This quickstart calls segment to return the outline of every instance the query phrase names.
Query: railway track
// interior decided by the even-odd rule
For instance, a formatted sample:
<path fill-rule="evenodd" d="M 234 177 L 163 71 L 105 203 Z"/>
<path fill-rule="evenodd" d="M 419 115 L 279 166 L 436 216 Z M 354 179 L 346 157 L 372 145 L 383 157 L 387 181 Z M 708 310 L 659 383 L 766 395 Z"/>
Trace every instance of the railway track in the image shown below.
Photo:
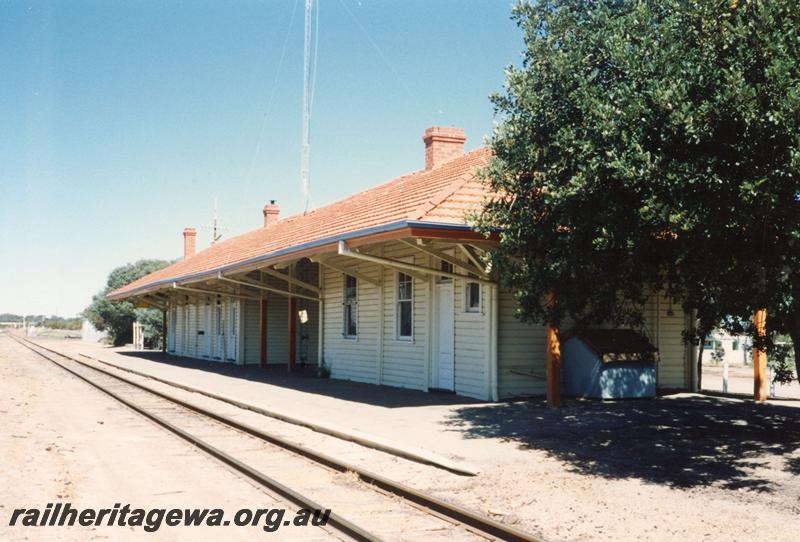
<path fill-rule="evenodd" d="M 287 500 L 303 508 L 332 510 L 328 524 L 348 537 L 357 540 L 498 540 L 518 542 L 539 542 L 539 538 L 375 473 L 289 441 L 277 435 L 181 399 L 13 334 L 7 334 L 16 342 L 79 378 Z"/>

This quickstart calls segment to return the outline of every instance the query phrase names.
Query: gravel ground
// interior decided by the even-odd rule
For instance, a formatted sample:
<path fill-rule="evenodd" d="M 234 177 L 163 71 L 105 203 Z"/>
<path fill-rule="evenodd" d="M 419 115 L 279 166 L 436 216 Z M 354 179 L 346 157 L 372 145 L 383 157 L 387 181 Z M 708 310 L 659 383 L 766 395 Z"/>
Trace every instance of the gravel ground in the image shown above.
<path fill-rule="evenodd" d="M 263 383 L 248 369 L 238 377 L 237 368 L 223 368 L 217 376 L 198 370 L 201 364 L 180 360 L 183 368 L 121 356 L 122 360 L 198 383 L 217 386 L 228 395 L 240 391 L 243 399 L 254 402 L 261 396 L 265 405 L 302 405 L 302 411 L 319 420 L 350 422 L 362 430 L 402 441 L 477 465 L 483 472 L 472 479 L 420 466 L 409 468 L 389 459 L 374 465 L 372 469 L 542 536 L 547 540 L 672 540 L 676 541 L 795 540 L 800 529 L 800 402 L 790 401 L 758 405 L 751 402 L 687 394 L 644 401 L 604 402 L 570 401 L 560 410 L 548 410 L 540 400 L 492 404 L 426 394 L 332 381 L 268 379 Z M 333 445 L 315 441 L 321 449 Z"/>
<path fill-rule="evenodd" d="M 527 458 L 513 460 L 500 469 L 489 470 L 472 481 L 473 488 L 452 487 L 438 492 L 477 507 L 489 501 L 488 509 L 494 508 L 529 529 L 544 533 L 550 540 L 714 540 L 796 540 L 800 522 L 800 411 L 794 406 L 773 404 L 761 405 L 741 401 L 688 395 L 649 401 L 605 402 L 570 402 L 560 411 L 549 410 L 540 402 L 508 403 L 489 408 L 463 408 L 454 413 L 450 423 L 469 439 L 500 438 Z"/>
<path fill-rule="evenodd" d="M 129 503 L 132 508 L 220 508 L 232 516 L 238 509 L 288 507 L 285 503 L 186 443 L 8 339 L 0 336 L 0 417 L 3 429 L 0 438 L 0 541 L 28 541 L 143 540 L 251 541 L 267 534 L 258 527 L 162 527 L 154 533 L 144 532 L 141 527 L 32 527 L 8 526 L 14 508 L 44 508 L 47 503 L 71 503 L 73 508 L 112 508 L 115 503 Z M 276 540 L 336 540 L 320 528 L 287 528 L 267 535 Z"/>
<path fill-rule="evenodd" d="M 754 384 L 753 367 L 730 366 L 729 371 L 728 393 L 747 395 L 752 397 Z M 722 392 L 723 386 L 723 368 L 719 365 L 703 365 L 702 389 L 714 392 Z M 800 399 L 800 384 L 796 380 L 787 384 L 775 384 L 774 389 L 775 397 L 781 399 Z"/>

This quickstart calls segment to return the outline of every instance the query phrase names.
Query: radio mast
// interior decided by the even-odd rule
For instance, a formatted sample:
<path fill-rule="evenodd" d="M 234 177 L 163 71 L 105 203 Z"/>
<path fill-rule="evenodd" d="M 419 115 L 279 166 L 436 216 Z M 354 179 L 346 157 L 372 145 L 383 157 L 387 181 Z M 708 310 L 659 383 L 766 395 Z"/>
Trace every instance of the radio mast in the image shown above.
<path fill-rule="evenodd" d="M 301 178 L 303 194 L 303 214 L 307 213 L 310 199 L 310 128 L 312 88 L 313 82 L 311 74 L 311 18 L 313 7 L 313 0 L 305 0 L 305 19 L 304 52 L 303 95 L 303 114 L 301 160 Z"/>

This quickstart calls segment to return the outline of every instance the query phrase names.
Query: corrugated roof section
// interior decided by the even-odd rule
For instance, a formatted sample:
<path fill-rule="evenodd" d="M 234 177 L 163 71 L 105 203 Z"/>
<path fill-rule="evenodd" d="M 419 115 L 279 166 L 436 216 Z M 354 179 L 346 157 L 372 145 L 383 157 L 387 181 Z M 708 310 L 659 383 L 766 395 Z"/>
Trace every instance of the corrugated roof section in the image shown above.
<path fill-rule="evenodd" d="M 316 209 L 304 215 L 297 215 L 283 219 L 271 226 L 257 229 L 218 243 L 170 266 L 141 278 L 108 295 L 117 296 L 166 280 L 175 280 L 243 262 L 253 258 L 331 237 L 405 220 L 412 220 L 464 224 L 466 212 L 477 208 L 484 196 L 483 186 L 476 178 L 477 170 L 488 163 L 491 151 L 481 147 L 430 171 L 418 171 L 328 205 Z"/>

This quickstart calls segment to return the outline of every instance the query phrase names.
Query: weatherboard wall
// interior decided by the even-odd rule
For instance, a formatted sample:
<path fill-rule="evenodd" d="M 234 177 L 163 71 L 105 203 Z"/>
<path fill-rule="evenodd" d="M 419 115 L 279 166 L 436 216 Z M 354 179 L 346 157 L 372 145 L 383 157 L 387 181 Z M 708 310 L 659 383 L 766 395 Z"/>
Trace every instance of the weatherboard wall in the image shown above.
<path fill-rule="evenodd" d="M 545 394 L 546 381 L 546 326 L 523 323 L 513 315 L 517 304 L 509 291 L 501 289 L 499 301 L 498 358 L 498 394 L 501 399 Z M 687 387 L 686 373 L 689 356 L 689 347 L 683 343 L 683 331 L 689 322 L 679 304 L 672 303 L 662 292 L 658 297 L 652 296 L 647 302 L 645 308 L 645 333 L 659 352 L 659 362 L 657 366 L 657 387 L 683 389 Z M 564 330 L 568 331 L 570 326 L 565 326 Z"/>

